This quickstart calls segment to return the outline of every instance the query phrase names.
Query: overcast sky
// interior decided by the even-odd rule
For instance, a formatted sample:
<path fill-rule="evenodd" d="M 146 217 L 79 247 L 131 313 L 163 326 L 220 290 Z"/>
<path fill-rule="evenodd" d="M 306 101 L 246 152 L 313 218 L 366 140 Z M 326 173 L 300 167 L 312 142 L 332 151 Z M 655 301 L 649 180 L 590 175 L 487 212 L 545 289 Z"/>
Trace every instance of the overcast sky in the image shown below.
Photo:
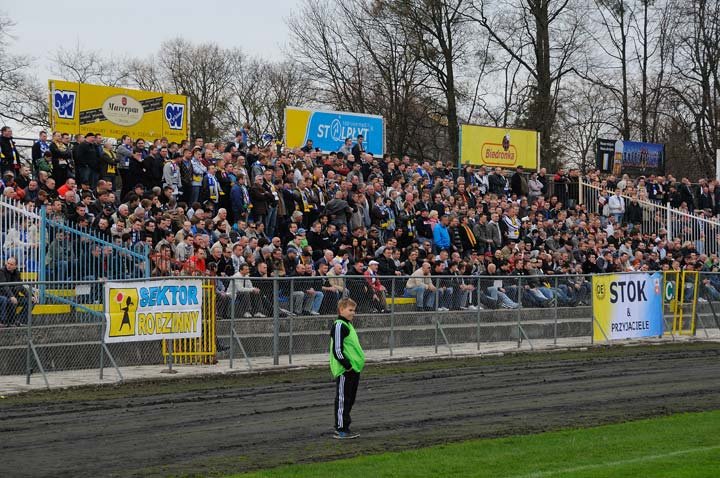
<path fill-rule="evenodd" d="M 284 21 L 299 6 L 300 0 L 173 0 L 121 0 L 117 1 L 99 0 L 74 0 L 63 2 L 44 0 L 0 0 L 0 9 L 16 23 L 13 29 L 15 53 L 32 55 L 44 64 L 57 47 L 74 48 L 77 43 L 86 48 L 99 50 L 108 55 L 144 57 L 159 50 L 160 44 L 165 40 L 180 36 L 194 42 L 214 42 L 224 47 L 240 47 L 246 53 L 274 59 L 280 58 L 288 37 Z M 36 73 L 41 81 L 46 81 L 51 73 L 41 66 Z"/>

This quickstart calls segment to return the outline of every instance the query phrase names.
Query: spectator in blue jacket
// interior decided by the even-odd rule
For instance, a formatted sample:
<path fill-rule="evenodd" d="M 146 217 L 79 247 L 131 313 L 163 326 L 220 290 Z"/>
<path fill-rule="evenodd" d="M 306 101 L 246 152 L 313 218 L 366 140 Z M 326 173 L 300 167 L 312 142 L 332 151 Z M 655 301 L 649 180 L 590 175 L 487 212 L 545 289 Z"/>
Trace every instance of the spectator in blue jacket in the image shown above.
<path fill-rule="evenodd" d="M 441 218 L 439 223 L 434 227 L 433 232 L 433 238 L 434 246 L 438 252 L 439 251 L 444 249 L 449 251 L 450 245 L 450 237 L 448 227 L 449 220 L 447 215 L 443 215 Z"/>

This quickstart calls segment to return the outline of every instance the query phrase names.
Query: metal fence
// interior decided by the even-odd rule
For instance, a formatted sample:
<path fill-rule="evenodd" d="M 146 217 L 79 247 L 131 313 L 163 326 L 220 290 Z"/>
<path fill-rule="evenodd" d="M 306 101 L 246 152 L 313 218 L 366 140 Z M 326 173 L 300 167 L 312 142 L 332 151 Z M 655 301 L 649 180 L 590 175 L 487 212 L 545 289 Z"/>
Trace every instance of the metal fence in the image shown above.
<path fill-rule="evenodd" d="M 12 256 L 16 259 L 18 268 L 24 280 L 36 280 L 42 263 L 41 256 L 40 238 L 42 228 L 40 215 L 36 211 L 33 203 L 20 203 L 4 197 L 0 201 L 0 255 L 3 263 Z"/>
<path fill-rule="evenodd" d="M 645 233 L 659 235 L 666 232 L 668 240 L 678 238 L 683 244 L 688 241 L 693 244 L 699 254 L 720 254 L 720 221 L 703 217 L 674 208 L 667 205 L 635 198 L 621 194 L 625 201 L 626 206 L 631 203 L 636 204 L 641 212 L 640 217 L 629 222 Z M 597 214 L 605 218 L 611 216 L 606 205 L 608 197 L 614 192 L 585 182 L 580 182 L 580 203 L 585 205 L 589 213 Z M 628 218 L 625 214 L 621 221 L 628 223 Z M 606 199 L 601 201 L 601 197 Z"/>
<path fill-rule="evenodd" d="M 201 363 L 241 369 L 290 363 L 321 363 L 326 360 L 330 328 L 336 316 L 337 300 L 349 296 L 359 304 L 355 322 L 363 347 L 376 358 L 478 350 L 484 345 L 502 342 L 533 348 L 539 343 L 550 345 L 573 339 L 577 343 L 591 344 L 593 326 L 591 277 L 579 275 L 561 276 L 446 276 L 429 278 L 425 287 L 407 277 L 382 277 L 372 284 L 363 276 L 340 275 L 329 281 L 319 278 L 210 278 L 204 286 L 214 289 L 214 331 L 202 340 L 212 341 L 211 358 L 205 355 Z M 2 284 L 19 299 L 17 304 L 6 304 L 5 312 L 0 318 L 5 326 L 0 328 L 0 375 L 25 377 L 26 384 L 32 379 L 51 381 L 55 372 L 72 377 L 74 383 L 93 383 L 104 375 L 112 380 L 120 380 L 130 372 L 151 364 L 159 372 L 173 356 L 161 341 L 108 344 L 104 342 L 105 315 L 99 300 L 104 285 L 103 281 L 63 283 L 65 290 L 74 292 L 73 303 L 36 304 L 35 298 L 42 284 L 49 290 L 59 289 L 60 283 Z M 695 315 L 699 335 L 720 325 L 720 274 L 701 274 L 697 307 L 688 308 L 694 294 L 687 293 L 684 306 Z M 666 312 L 666 330 L 671 329 L 672 311 Z M 187 362 L 175 356 L 172 362 Z"/>
<path fill-rule="evenodd" d="M 153 251 L 150 244 L 140 243 L 133 245 L 123 244 L 119 236 L 112 236 L 110 229 L 104 232 L 91 227 L 84 227 L 48 216 L 47 207 L 36 210 L 32 202 L 24 203 L 7 198 L 0 201 L 0 247 L 3 263 L 10 257 L 15 257 L 23 280 L 41 283 L 39 296 L 42 303 L 62 299 L 67 294 L 54 294 L 46 291 L 45 281 L 63 283 L 75 281 L 110 280 L 149 277 L 152 273 L 150 256 Z M 64 284 L 57 288 L 48 290 L 66 289 Z"/>

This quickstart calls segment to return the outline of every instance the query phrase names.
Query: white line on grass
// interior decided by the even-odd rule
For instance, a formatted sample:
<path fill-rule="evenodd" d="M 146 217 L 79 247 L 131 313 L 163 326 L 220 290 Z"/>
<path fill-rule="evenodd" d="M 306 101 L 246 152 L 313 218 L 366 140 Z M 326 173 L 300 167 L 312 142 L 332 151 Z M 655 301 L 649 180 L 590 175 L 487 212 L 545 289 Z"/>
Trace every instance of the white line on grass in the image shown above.
<path fill-rule="evenodd" d="M 674 451 L 662 454 L 651 455 L 647 455 L 629 459 L 592 464 L 562 469 L 545 471 L 513 476 L 512 478 L 542 478 L 555 475 L 560 475 L 579 472 L 612 467 L 647 462 L 682 455 L 710 451 L 716 450 L 720 449 L 720 445 L 715 446 L 691 448 L 687 449 Z"/>

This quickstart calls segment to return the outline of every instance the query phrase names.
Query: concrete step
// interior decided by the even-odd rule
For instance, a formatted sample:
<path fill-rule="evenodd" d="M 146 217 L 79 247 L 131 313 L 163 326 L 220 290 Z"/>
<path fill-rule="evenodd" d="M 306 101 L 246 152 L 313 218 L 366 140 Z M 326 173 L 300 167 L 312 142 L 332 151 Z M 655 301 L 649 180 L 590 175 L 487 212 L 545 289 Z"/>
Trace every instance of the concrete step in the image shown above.
<path fill-rule="evenodd" d="M 556 326 L 554 320 L 540 320 L 521 324 L 528 339 L 553 338 L 557 327 L 557 338 L 590 336 L 593 332 L 589 320 L 559 319 Z M 427 346 L 435 344 L 436 328 L 434 324 L 427 325 L 397 326 L 393 329 L 394 347 L 413 346 Z M 310 353 L 322 353 L 328 350 L 329 331 L 300 331 L 294 330 L 292 336 L 292 351 L 297 354 Z M 479 337 L 481 342 L 517 340 L 518 336 L 517 322 L 489 322 L 480 324 Z M 479 339 L 477 323 L 442 324 L 442 330 L 450 343 L 462 343 L 475 342 Z M 367 350 L 389 348 L 391 328 L 383 327 L 358 329 L 358 334 L 363 348 Z M 249 356 L 267 356 L 272 349 L 273 333 L 259 334 L 243 334 L 238 331 L 242 343 Z M 286 331 L 280 335 L 280 349 L 282 354 L 287 354 L 290 346 L 290 335 Z M 221 333 L 219 342 L 224 344 L 229 341 L 229 337 Z M 445 343 L 440 333 L 437 340 L 440 345 Z"/>
<path fill-rule="evenodd" d="M 99 368 L 101 351 L 98 335 L 92 340 L 86 342 L 78 341 L 52 344 L 44 343 L 35 344 L 36 350 L 46 372 L 65 370 Z M 126 366 L 156 364 L 163 365 L 162 346 L 160 341 L 155 342 L 140 342 L 116 344 L 108 344 L 108 348 L 119 366 Z M 21 345 L 0 347 L 0 375 L 19 374 L 24 374 L 26 369 L 26 343 Z M 111 367 L 111 362 L 106 354 L 103 358 L 105 367 Z M 40 372 L 31 355 L 31 362 L 35 372 Z"/>

